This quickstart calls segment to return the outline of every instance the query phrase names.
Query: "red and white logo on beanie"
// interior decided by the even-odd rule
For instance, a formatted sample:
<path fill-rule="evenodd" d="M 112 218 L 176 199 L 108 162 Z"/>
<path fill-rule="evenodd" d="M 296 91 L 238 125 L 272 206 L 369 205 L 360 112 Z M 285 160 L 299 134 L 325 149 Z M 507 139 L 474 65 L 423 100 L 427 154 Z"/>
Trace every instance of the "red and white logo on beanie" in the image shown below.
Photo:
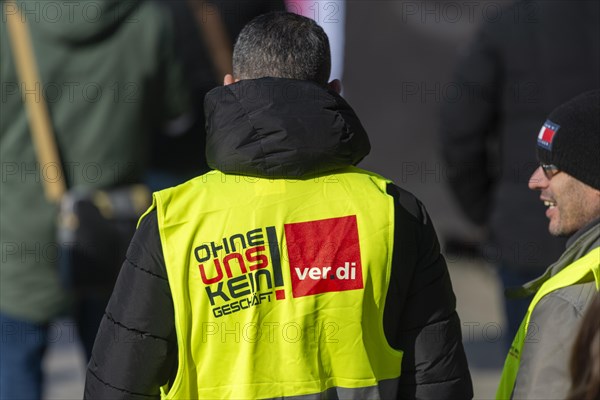
<path fill-rule="evenodd" d="M 538 135 L 537 144 L 541 147 L 547 150 L 552 150 L 552 143 L 556 134 L 560 127 L 559 125 L 547 119 L 540 131 Z"/>

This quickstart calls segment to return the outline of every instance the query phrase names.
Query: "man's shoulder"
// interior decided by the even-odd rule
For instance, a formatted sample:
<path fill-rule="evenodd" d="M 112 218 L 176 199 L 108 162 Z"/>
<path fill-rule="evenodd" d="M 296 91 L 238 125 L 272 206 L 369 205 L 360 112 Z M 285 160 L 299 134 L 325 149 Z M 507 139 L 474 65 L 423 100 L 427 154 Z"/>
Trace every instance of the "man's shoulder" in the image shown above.
<path fill-rule="evenodd" d="M 387 186 L 387 193 L 394 198 L 395 202 L 396 208 L 401 210 L 415 220 L 425 224 L 427 223 L 427 214 L 424 206 L 418 198 L 412 193 L 390 182 Z"/>
<path fill-rule="evenodd" d="M 399 210 L 408 217 L 423 224 L 427 224 L 427 213 L 423 204 L 413 193 L 397 185 L 391 180 L 374 172 L 354 167 L 346 169 L 351 172 L 367 175 L 370 178 L 378 181 L 385 189 L 385 193 L 393 198 L 396 210 Z"/>
<path fill-rule="evenodd" d="M 572 314 L 577 318 L 581 318 L 596 292 L 595 281 L 576 284 L 561 288 L 554 291 L 545 296 L 536 307 L 536 313 L 532 316 L 532 320 L 536 315 L 539 317 L 540 312 L 546 312 L 550 314 L 554 314 L 563 310 Z"/>

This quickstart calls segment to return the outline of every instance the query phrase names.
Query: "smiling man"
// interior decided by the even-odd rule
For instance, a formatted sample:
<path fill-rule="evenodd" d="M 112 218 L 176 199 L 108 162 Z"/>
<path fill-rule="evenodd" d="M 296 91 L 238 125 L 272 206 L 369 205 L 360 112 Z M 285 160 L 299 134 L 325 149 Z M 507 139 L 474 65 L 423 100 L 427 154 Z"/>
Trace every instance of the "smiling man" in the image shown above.
<path fill-rule="evenodd" d="M 600 285 L 600 155 L 600 91 L 596 90 L 581 95 L 554 110 L 539 132 L 537 140 L 537 155 L 541 164 L 530 178 L 529 189 L 540 191 L 540 199 L 547 207 L 546 216 L 549 220 L 548 229 L 552 235 L 569 237 L 566 250 L 556 262 L 551 265 L 543 276 L 521 288 L 522 295 L 535 294 L 524 320 L 508 354 L 497 396 L 498 399 L 545 398 L 565 398 L 570 386 L 568 366 L 572 345 L 582 316 Z"/>

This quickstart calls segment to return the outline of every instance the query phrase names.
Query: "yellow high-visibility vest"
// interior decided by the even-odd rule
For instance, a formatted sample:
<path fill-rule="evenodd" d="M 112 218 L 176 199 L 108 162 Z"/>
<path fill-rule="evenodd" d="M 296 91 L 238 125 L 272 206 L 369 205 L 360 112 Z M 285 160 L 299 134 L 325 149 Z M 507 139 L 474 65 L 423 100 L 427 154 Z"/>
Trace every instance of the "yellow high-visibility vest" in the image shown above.
<path fill-rule="evenodd" d="M 522 351 L 527 335 L 531 314 L 540 300 L 549 293 L 562 288 L 585 282 L 591 282 L 595 280 L 596 284 L 596 289 L 600 291 L 600 248 L 595 248 L 586 255 L 567 266 L 545 282 L 537 292 L 529 306 L 526 314 L 514 339 L 506 359 L 496 397 L 497 400 L 506 400 L 511 398 L 518 372 Z"/>
<path fill-rule="evenodd" d="M 399 379 L 403 352 L 391 348 L 386 340 L 383 327 L 383 312 L 390 278 L 394 231 L 394 206 L 392 197 L 386 194 L 387 179 L 351 166 L 332 174 L 303 180 L 263 179 L 212 171 L 176 187 L 155 193 L 152 209 L 156 208 L 163 251 L 174 303 L 179 359 L 177 375 L 170 388 L 163 388 L 163 398 L 223 398 L 250 399 L 282 397 L 319 393 L 333 387 L 356 389 L 374 387 L 382 380 Z"/>

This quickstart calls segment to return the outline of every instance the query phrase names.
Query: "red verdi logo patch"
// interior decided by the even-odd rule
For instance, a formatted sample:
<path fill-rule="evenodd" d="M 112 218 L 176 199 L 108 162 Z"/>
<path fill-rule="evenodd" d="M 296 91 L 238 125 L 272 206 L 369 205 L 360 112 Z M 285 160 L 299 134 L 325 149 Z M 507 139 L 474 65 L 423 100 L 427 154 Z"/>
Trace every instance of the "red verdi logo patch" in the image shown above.
<path fill-rule="evenodd" d="M 363 283 L 359 241 L 356 216 L 348 216 L 336 218 L 289 224 L 284 225 L 289 259 L 293 293 L 293 298 L 329 292 L 334 292 L 359 289 L 363 288 Z"/>

